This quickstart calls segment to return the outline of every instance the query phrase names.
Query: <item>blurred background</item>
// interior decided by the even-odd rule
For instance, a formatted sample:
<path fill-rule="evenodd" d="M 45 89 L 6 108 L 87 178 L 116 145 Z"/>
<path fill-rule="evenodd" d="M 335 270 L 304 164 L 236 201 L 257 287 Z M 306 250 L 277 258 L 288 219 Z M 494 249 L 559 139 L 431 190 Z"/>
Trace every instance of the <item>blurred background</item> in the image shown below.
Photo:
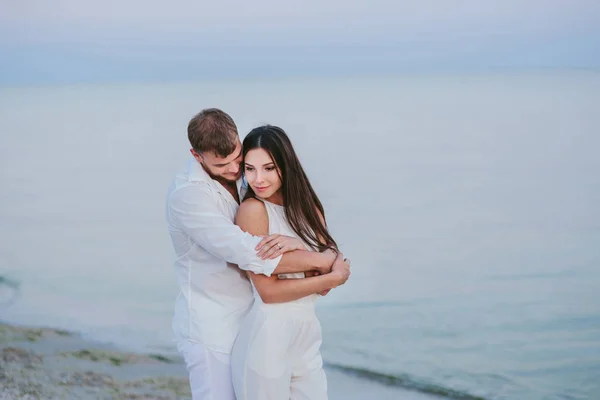
<path fill-rule="evenodd" d="M 271 1 L 75 1 L 3 0 L 0 25 L 0 320 L 8 323 L 54 327 L 79 332 L 91 340 L 109 342 L 128 350 L 175 353 L 169 325 L 177 289 L 172 265 L 173 253 L 164 220 L 165 194 L 173 175 L 188 161 L 187 121 L 203 107 L 220 107 L 234 118 L 242 138 L 256 125 L 268 123 L 281 126 L 289 134 L 326 211 L 330 228 L 354 267 L 351 281 L 319 301 L 318 310 L 324 332 L 323 354 L 329 369 L 394 388 L 402 398 L 405 389 L 449 398 L 547 400 L 600 398 L 600 2 L 583 0 L 477 1 Z"/>

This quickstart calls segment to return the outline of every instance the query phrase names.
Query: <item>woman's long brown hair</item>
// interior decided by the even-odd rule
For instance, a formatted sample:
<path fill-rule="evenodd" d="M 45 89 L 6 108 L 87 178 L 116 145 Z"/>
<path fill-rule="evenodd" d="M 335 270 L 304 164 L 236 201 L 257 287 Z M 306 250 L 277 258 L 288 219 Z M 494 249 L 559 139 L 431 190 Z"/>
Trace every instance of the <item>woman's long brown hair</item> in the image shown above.
<path fill-rule="evenodd" d="M 283 197 L 283 204 L 288 222 L 296 234 L 306 243 L 319 251 L 331 249 L 337 252 L 337 244 L 326 227 L 324 209 L 303 169 L 291 143 L 286 133 L 281 128 L 270 125 L 265 125 L 254 129 L 247 135 L 243 142 L 243 151 L 244 161 L 248 151 L 259 148 L 264 149 L 275 163 L 282 183 L 281 189 Z M 257 197 L 250 186 L 245 198 Z M 317 210 L 324 216 L 322 221 Z"/>

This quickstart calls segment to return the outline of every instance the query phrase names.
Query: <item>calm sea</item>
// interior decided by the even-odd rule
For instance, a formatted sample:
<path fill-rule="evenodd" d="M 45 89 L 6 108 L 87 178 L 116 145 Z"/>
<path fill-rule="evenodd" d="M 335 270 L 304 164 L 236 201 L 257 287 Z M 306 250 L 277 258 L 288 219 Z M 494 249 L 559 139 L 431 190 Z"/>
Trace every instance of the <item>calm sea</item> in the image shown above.
<path fill-rule="evenodd" d="M 323 355 L 331 369 L 383 384 L 460 399 L 515 400 L 600 399 L 600 72 L 461 76 L 403 76 L 265 81 L 233 81 L 140 85 L 110 85 L 0 89 L 0 277 L 0 319 L 13 322 L 67 328 L 132 349 L 172 351 L 170 320 L 176 291 L 170 244 L 164 222 L 164 195 L 173 175 L 187 160 L 186 122 L 203 107 L 220 107 L 234 116 L 242 137 L 254 126 L 265 123 L 277 124 L 287 130 L 325 207 L 330 227 L 353 266 L 352 280 L 320 301 L 318 310 L 324 330 Z"/>

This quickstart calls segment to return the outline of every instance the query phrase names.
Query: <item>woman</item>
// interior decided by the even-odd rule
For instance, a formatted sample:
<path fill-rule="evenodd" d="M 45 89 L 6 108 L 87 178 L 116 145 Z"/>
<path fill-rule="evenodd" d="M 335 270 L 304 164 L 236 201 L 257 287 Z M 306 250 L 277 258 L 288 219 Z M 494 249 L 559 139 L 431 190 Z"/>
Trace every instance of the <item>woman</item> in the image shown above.
<path fill-rule="evenodd" d="M 255 304 L 245 320 L 232 352 L 232 373 L 235 392 L 238 400 L 318 400 L 327 399 L 327 385 L 319 348 L 321 343 L 321 328 L 314 311 L 314 303 L 320 293 L 324 293 L 333 287 L 326 276 L 305 277 L 304 273 L 288 274 L 269 277 L 248 272 L 255 292 Z M 243 141 L 244 173 L 249 185 L 248 192 L 238 211 L 236 222 L 242 229 L 254 235 L 279 234 L 295 238 L 294 248 L 321 251 L 330 249 L 337 252 L 337 245 L 329 233 L 325 222 L 323 208 L 308 179 L 285 132 L 280 128 L 267 125 L 253 129 Z M 294 289 L 278 290 L 277 279 L 297 279 Z"/>

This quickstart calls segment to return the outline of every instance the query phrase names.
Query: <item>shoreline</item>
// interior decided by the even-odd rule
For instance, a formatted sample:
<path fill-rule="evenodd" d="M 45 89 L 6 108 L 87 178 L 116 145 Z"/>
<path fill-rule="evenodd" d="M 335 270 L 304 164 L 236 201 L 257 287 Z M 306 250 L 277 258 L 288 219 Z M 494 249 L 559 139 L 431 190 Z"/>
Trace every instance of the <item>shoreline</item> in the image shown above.
<path fill-rule="evenodd" d="M 23 326 L 0 322 L 0 400 L 56 399 L 60 398 L 77 399 L 137 399 L 160 400 L 191 400 L 188 376 L 183 360 L 178 356 L 166 356 L 161 354 L 128 352 L 111 344 L 92 341 L 76 333 L 59 329 Z M 439 397 L 392 387 L 359 378 L 326 366 L 330 399 L 359 400 L 375 397 L 380 400 L 390 400 L 400 398 L 407 400 L 431 400 Z"/>

